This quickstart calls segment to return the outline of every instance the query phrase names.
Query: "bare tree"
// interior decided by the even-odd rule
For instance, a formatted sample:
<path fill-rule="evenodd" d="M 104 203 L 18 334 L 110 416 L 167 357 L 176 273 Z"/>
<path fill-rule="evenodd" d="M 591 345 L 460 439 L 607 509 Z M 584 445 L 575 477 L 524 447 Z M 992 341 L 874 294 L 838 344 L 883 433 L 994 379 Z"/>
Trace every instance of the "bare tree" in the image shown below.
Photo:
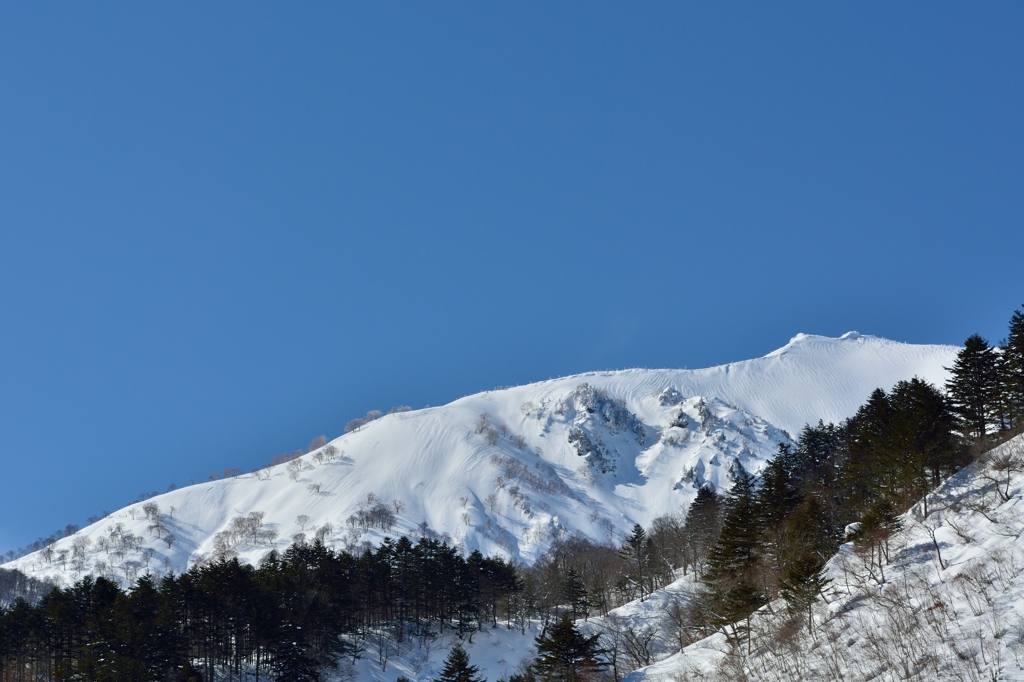
<path fill-rule="evenodd" d="M 995 490 L 1001 501 L 1006 502 L 1012 497 L 1010 486 L 1013 478 L 1024 469 L 1024 445 L 1019 441 L 1012 441 L 990 451 L 983 457 L 981 477 L 992 483 Z"/>
<path fill-rule="evenodd" d="M 316 540 L 322 543 L 326 542 L 326 540 L 333 532 L 334 528 L 329 522 L 325 522 L 320 528 L 318 528 L 314 536 Z"/>
<path fill-rule="evenodd" d="M 294 482 L 298 482 L 302 469 L 302 464 L 297 460 L 293 460 L 288 463 L 286 469 L 290 479 Z"/>
<path fill-rule="evenodd" d="M 304 531 L 305 527 L 310 521 L 310 517 L 304 514 L 297 516 L 296 520 L 296 524 L 300 526 L 300 530 Z"/>
<path fill-rule="evenodd" d="M 320 495 L 322 488 L 322 484 L 318 483 L 312 483 L 307 486 L 307 490 L 314 495 Z"/>
<path fill-rule="evenodd" d="M 159 506 L 156 502 L 148 502 L 141 507 L 147 520 L 154 521 L 159 521 L 161 516 Z"/>
<path fill-rule="evenodd" d="M 306 453 L 312 452 L 319 449 L 323 447 L 327 444 L 326 436 L 320 435 L 313 439 L 306 449 Z"/>

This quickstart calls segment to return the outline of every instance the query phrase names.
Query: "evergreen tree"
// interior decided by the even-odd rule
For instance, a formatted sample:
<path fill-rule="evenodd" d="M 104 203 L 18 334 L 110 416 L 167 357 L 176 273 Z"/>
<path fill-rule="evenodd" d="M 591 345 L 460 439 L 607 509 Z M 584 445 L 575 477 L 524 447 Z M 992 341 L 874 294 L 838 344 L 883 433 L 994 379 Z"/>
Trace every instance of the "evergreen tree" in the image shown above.
<path fill-rule="evenodd" d="M 786 602 L 788 611 L 794 616 L 806 617 L 809 631 L 813 630 L 813 605 L 830 581 L 823 575 L 824 563 L 821 557 L 815 554 L 806 554 L 793 562 L 784 575 L 780 585 L 780 593 Z"/>
<path fill-rule="evenodd" d="M 566 601 L 572 610 L 573 620 L 575 620 L 582 616 L 586 618 L 589 614 L 589 601 L 585 584 L 575 569 L 570 567 L 567 572 L 566 578 L 563 587 L 563 594 Z"/>
<path fill-rule="evenodd" d="M 592 679 L 604 664 L 603 660 L 604 652 L 598 644 L 599 635 L 585 636 L 577 629 L 567 614 L 563 614 L 561 618 L 539 635 L 535 640 L 538 655 L 534 667 L 538 678 L 546 682 L 585 682 Z"/>
<path fill-rule="evenodd" d="M 792 465 L 793 453 L 789 446 L 782 444 L 775 458 L 769 461 L 761 475 L 762 484 L 756 495 L 757 516 L 764 525 L 770 527 L 779 527 L 787 514 L 802 501 L 798 491 Z"/>
<path fill-rule="evenodd" d="M 756 550 L 759 540 L 759 530 L 757 520 L 756 495 L 753 478 L 738 462 L 733 469 L 734 483 L 725 504 L 725 513 L 719 538 L 710 553 L 708 560 L 708 578 L 713 581 L 731 577 L 747 571 L 757 562 Z"/>
<path fill-rule="evenodd" d="M 700 487 L 694 500 L 690 505 L 685 516 L 684 525 L 686 541 L 687 560 L 699 574 L 703 572 L 706 560 L 719 535 L 722 516 L 722 501 L 710 486 L 705 485 Z"/>
<path fill-rule="evenodd" d="M 652 591 L 650 566 L 653 544 L 640 524 L 635 524 L 629 537 L 618 552 L 628 566 L 628 580 L 638 591 L 641 602 L 647 594 Z"/>
<path fill-rule="evenodd" d="M 839 547 L 843 525 L 839 521 L 835 512 L 822 503 L 817 495 L 808 495 L 804 503 L 790 513 L 785 522 L 785 551 L 789 557 L 800 557 L 810 554 L 817 556 L 823 562 L 833 555 Z"/>
<path fill-rule="evenodd" d="M 952 368 L 947 368 L 952 374 L 945 386 L 960 428 L 967 439 L 974 444 L 979 444 L 986 440 L 990 431 L 997 426 L 1000 412 L 1000 385 L 999 366 L 1000 358 L 981 336 L 974 334 L 967 339 L 963 349 L 959 352 Z"/>
<path fill-rule="evenodd" d="M 470 665 L 468 655 L 460 643 L 456 643 L 446 659 L 444 668 L 437 682 L 486 682 L 486 680 L 478 675 L 479 667 Z"/>
<path fill-rule="evenodd" d="M 778 455 L 768 462 L 762 474 L 762 485 L 756 494 L 755 525 L 760 528 L 760 546 L 768 563 L 775 569 L 779 570 L 786 554 L 785 531 L 784 521 L 793 509 L 799 505 L 802 500 L 797 488 L 797 483 L 792 474 L 793 451 L 787 445 L 780 445 Z M 753 523 L 754 518 L 747 521 Z"/>
<path fill-rule="evenodd" d="M 892 409 L 888 395 L 881 388 L 873 390 L 867 401 L 847 423 L 847 442 L 848 454 L 840 476 L 842 496 L 851 516 L 857 516 L 860 509 L 875 501 L 890 472 L 886 462 L 888 455 L 889 430 L 893 420 Z"/>
<path fill-rule="evenodd" d="M 1019 428 L 1024 425 L 1024 312 L 1018 310 L 1013 313 L 1010 321 L 1008 338 L 1002 343 L 1003 357 L 1003 371 L 1002 392 L 1004 403 L 1004 410 L 1008 419 L 1008 427 L 1013 428 Z"/>
<path fill-rule="evenodd" d="M 300 626 L 290 623 L 285 623 L 282 628 L 282 637 L 275 648 L 275 655 L 274 668 L 277 682 L 318 682 L 320 678 L 318 666 L 315 660 L 307 653 L 306 638 Z"/>
<path fill-rule="evenodd" d="M 892 418 L 885 447 L 889 460 L 885 463 L 892 474 L 892 499 L 916 500 L 941 483 L 942 478 L 951 474 L 961 462 L 959 450 L 953 436 L 954 418 L 943 395 L 935 387 L 917 378 L 907 381 L 901 381 L 894 388 L 889 398 Z"/>
<path fill-rule="evenodd" d="M 816 427 L 805 425 L 798 438 L 798 445 L 792 456 L 792 475 L 798 481 L 802 492 L 819 491 L 831 491 L 835 489 L 841 465 L 845 461 L 846 449 L 846 431 L 844 427 L 833 424 L 826 424 L 820 419 Z"/>
<path fill-rule="evenodd" d="M 731 638 L 738 643 L 746 639 L 749 650 L 750 640 L 750 615 L 759 608 L 768 602 L 766 595 L 755 585 L 753 581 L 745 577 L 740 577 L 731 583 L 727 589 L 720 589 L 715 593 L 714 617 L 714 625 L 725 629 L 727 634 L 731 634 Z"/>

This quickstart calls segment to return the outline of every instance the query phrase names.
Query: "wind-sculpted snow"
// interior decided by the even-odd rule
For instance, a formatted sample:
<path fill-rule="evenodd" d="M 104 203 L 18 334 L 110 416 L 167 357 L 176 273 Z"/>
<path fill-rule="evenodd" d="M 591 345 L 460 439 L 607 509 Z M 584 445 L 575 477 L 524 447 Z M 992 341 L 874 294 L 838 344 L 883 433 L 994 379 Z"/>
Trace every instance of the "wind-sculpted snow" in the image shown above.
<path fill-rule="evenodd" d="M 595 541 L 618 543 L 636 522 L 646 526 L 658 515 L 675 513 L 691 502 L 701 484 L 727 490 L 736 465 L 754 473 L 806 423 L 851 416 L 873 389 L 916 376 L 941 384 L 956 354 L 955 347 L 906 345 L 849 333 L 838 339 L 800 335 L 781 349 L 762 358 L 701 370 L 633 370 L 592 373 L 468 396 L 441 407 L 391 414 L 370 422 L 295 461 L 234 478 L 184 488 L 123 509 L 49 548 L 12 562 L 30 575 L 69 583 L 87 574 L 104 574 L 127 583 L 143 571 L 180 571 L 195 563 L 233 555 L 251 563 L 301 537 L 320 537 L 333 547 L 354 549 L 399 534 L 445 538 L 468 551 L 475 549 L 532 563 L 558 538 L 580 532 Z"/>

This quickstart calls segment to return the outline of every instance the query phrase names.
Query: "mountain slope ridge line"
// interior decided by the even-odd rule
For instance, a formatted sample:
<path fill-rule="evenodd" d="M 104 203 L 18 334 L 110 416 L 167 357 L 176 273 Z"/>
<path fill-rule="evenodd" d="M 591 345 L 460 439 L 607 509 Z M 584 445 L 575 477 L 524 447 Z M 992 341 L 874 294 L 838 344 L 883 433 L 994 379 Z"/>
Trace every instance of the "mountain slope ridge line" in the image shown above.
<path fill-rule="evenodd" d="M 783 347 L 760 358 L 699 370 L 629 370 L 593 372 L 467 396 L 445 405 L 383 416 L 290 463 L 266 468 L 263 472 L 179 489 L 124 508 L 52 546 L 51 551 L 33 553 L 10 564 L 34 576 L 46 576 L 67 584 L 87 574 L 104 575 L 126 583 L 141 572 L 181 571 L 197 562 L 236 556 L 253 563 L 298 539 L 318 536 L 333 547 L 351 549 L 398 535 L 441 537 L 467 551 L 478 550 L 532 563 L 558 538 L 580 533 L 598 542 L 617 543 L 632 527 L 689 505 L 701 484 L 728 489 L 730 469 L 738 464 L 754 474 L 807 423 L 842 420 L 852 415 L 873 389 L 917 376 L 941 387 L 958 349 L 951 346 L 906 344 L 851 332 L 837 338 L 799 334 Z M 261 512 L 258 530 L 248 533 L 245 517 Z"/>

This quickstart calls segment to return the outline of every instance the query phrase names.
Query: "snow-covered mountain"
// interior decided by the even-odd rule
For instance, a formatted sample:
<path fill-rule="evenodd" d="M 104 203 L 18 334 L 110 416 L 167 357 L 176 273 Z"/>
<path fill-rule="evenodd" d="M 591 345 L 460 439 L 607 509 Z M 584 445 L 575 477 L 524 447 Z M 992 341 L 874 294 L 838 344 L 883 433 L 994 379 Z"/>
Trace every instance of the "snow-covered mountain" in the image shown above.
<path fill-rule="evenodd" d="M 90 572 L 129 581 L 140 571 L 179 570 L 213 556 L 234 556 L 256 562 L 272 548 L 285 548 L 296 534 L 318 535 L 337 547 L 353 547 L 400 534 L 445 536 L 467 548 L 532 562 L 559 536 L 581 532 L 596 541 L 617 541 L 636 523 L 647 525 L 658 515 L 673 513 L 691 501 L 701 483 L 728 488 L 730 469 L 738 464 L 755 472 L 806 423 L 841 420 L 853 414 L 873 389 L 917 376 L 941 386 L 958 349 L 950 346 L 905 344 L 851 332 L 837 339 L 799 334 L 782 348 L 757 359 L 700 370 L 636 370 L 596 372 L 468 396 L 444 406 L 383 416 L 299 459 L 252 474 L 183 488 L 125 508 L 48 548 L 11 563 L 28 574 L 70 582 Z"/>

